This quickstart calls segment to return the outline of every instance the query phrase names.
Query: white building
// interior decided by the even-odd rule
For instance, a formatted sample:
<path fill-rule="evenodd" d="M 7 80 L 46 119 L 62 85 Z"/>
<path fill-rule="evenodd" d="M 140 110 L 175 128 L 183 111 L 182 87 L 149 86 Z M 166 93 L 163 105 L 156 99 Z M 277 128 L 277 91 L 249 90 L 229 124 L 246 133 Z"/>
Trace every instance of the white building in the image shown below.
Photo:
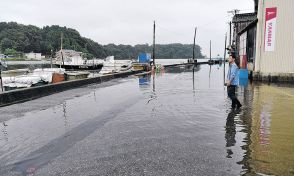
<path fill-rule="evenodd" d="M 31 52 L 30 53 L 26 53 L 25 55 L 28 59 L 32 59 L 41 60 L 42 58 L 46 58 L 44 56 L 43 57 L 41 53 L 37 53 Z"/>
<path fill-rule="evenodd" d="M 294 77 L 294 0 L 260 0 L 258 4 L 258 17 L 256 43 L 256 59 L 254 65 L 255 66 L 254 71 L 265 77 L 271 75 L 269 76 L 273 76 L 284 77 L 282 76 L 290 77 Z"/>
<path fill-rule="evenodd" d="M 6 58 L 7 57 L 3 54 L 0 54 L 0 59 Z"/>

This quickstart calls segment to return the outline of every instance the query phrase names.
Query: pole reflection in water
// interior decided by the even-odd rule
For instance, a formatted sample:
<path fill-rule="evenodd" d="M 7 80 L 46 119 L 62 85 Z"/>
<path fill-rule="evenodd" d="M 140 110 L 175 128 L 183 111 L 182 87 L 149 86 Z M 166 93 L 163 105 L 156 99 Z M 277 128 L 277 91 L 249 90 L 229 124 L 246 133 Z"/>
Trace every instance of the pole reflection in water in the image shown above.
<path fill-rule="evenodd" d="M 196 96 L 195 83 L 195 67 L 198 67 L 196 66 L 198 65 L 194 66 L 196 65 L 193 65 L 192 73 L 193 77 L 192 75 L 193 85 L 193 95 L 194 99 L 193 99 L 195 103 L 196 101 Z"/>
<path fill-rule="evenodd" d="M 155 84 L 156 70 L 153 68 L 151 72 L 152 80 L 152 90 L 150 95 L 150 99 L 148 100 L 147 104 L 151 102 L 149 101 L 155 100 L 157 98 L 156 93 Z"/>
<path fill-rule="evenodd" d="M 66 107 L 67 109 L 67 105 L 65 100 L 63 104 L 62 103 L 63 110 L 64 124 L 65 127 L 69 126 L 68 125 L 67 112 Z"/>
<path fill-rule="evenodd" d="M 192 69 L 193 74 L 193 78 L 192 76 L 193 82 L 193 91 L 195 94 L 195 66 L 193 66 L 193 71 Z"/>
<path fill-rule="evenodd" d="M 97 102 L 96 91 L 93 91 L 93 96 L 94 94 L 93 98 L 94 96 L 94 101 Z"/>
<path fill-rule="evenodd" d="M 211 76 L 211 65 L 209 65 L 209 87 L 210 89 Z"/>
<path fill-rule="evenodd" d="M 152 83 L 153 87 L 153 91 L 154 95 L 156 95 L 155 92 L 155 72 L 152 76 L 153 80 L 152 78 L 153 82 Z"/>
<path fill-rule="evenodd" d="M 2 130 L 3 134 L 3 138 L 7 143 L 8 141 L 8 133 L 6 127 L 8 126 L 5 122 L 1 123 L 3 124 L 3 129 Z M 1 141 L 1 137 L 0 139 Z"/>

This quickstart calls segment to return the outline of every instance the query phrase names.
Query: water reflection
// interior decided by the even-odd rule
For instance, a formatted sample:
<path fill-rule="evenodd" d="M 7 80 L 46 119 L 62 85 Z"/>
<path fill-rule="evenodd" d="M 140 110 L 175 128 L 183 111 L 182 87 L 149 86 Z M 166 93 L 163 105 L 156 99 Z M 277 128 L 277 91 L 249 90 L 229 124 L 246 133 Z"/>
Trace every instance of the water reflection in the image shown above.
<path fill-rule="evenodd" d="M 192 80 L 193 86 L 192 88 L 193 92 L 193 98 L 195 104 L 196 101 L 196 96 L 195 81 L 195 72 L 200 70 L 200 66 L 198 65 L 193 65 L 192 74 L 192 78 L 193 82 Z"/>
<path fill-rule="evenodd" d="M 227 152 L 227 158 L 232 158 L 233 151 L 232 151 L 231 147 L 234 146 L 235 146 L 236 142 L 235 136 L 236 134 L 236 125 L 234 119 L 238 112 L 237 111 L 239 110 L 231 110 L 228 114 L 226 121 L 225 132 L 225 136 Z"/>
<path fill-rule="evenodd" d="M 66 128 L 68 126 L 67 111 L 67 104 L 65 100 L 62 104 L 62 108 L 64 120 L 64 127 Z"/>
<path fill-rule="evenodd" d="M 192 76 L 193 84 L 193 92 L 194 102 L 197 100 L 195 99 L 196 97 L 195 82 L 195 64 L 193 67 L 193 78 Z"/>
<path fill-rule="evenodd" d="M 234 112 L 230 112 L 227 118 L 225 130 L 225 138 L 227 150 L 227 157 L 230 158 L 233 156 L 233 152 L 230 148 L 234 146 L 239 147 L 244 151 L 244 154 L 241 161 L 237 162 L 243 169 L 240 174 L 249 175 L 254 175 L 258 174 L 263 175 L 294 175 L 294 127 L 294 120 L 293 116 L 294 112 L 293 108 L 294 102 L 294 89 L 285 87 L 269 86 L 265 84 L 258 84 L 256 85 L 248 84 L 248 86 L 240 87 L 238 91 L 239 97 L 243 100 L 244 106 L 239 115 Z M 237 138 L 236 136 L 241 136 L 241 138 Z"/>
<path fill-rule="evenodd" d="M 96 91 L 93 91 L 93 95 L 95 103 L 97 103 Z"/>
<path fill-rule="evenodd" d="M 137 78 L 139 79 L 139 84 L 140 88 L 149 87 L 150 83 L 151 74 L 143 74 L 145 75 L 141 75 Z"/>
<path fill-rule="evenodd" d="M 151 73 L 152 75 L 152 90 L 150 94 L 150 98 L 147 103 L 149 103 L 151 101 L 156 99 L 157 98 L 156 91 L 156 83 L 155 78 L 157 73 L 153 70 Z M 155 111 L 155 107 L 154 105 L 153 111 Z"/>
<path fill-rule="evenodd" d="M 147 74 L 141 75 L 138 77 L 139 81 L 139 86 L 142 91 L 149 90 L 151 85 L 151 78 L 152 80 L 152 90 L 150 91 L 149 98 L 147 102 L 147 104 L 149 103 L 153 100 L 157 98 L 156 94 L 155 85 L 156 84 L 155 81 L 156 74 L 155 71 L 151 71 L 153 72 Z"/>
<path fill-rule="evenodd" d="M 4 122 L 2 123 L 3 127 L 2 131 L 3 135 L 3 141 L 4 139 L 7 143 L 8 141 L 8 133 L 6 127 L 9 126 L 5 123 L 7 122 Z M 0 139 L 1 141 L 1 137 Z"/>
<path fill-rule="evenodd" d="M 195 90 L 195 67 L 193 67 L 193 78 L 192 76 L 193 84 L 193 93 Z"/>
<path fill-rule="evenodd" d="M 209 87 L 210 89 L 211 76 L 211 65 L 209 65 Z"/>
<path fill-rule="evenodd" d="M 226 99 L 225 90 L 223 90 L 223 70 L 216 67 L 201 65 L 201 71 L 197 73 L 200 67 L 175 68 L 186 73 L 180 74 L 173 74 L 173 70 L 142 75 L 136 80 L 131 80 L 120 86 L 97 90 L 93 97 L 86 96 L 78 97 L 71 101 L 67 101 L 55 108 L 48 111 L 38 112 L 36 118 L 32 114 L 20 120 L 18 124 L 13 127 L 13 123 L 9 122 L 8 130 L 10 139 L 14 139 L 13 133 L 16 137 L 25 134 L 23 139 L 16 141 L 17 146 L 30 145 L 35 140 L 43 145 L 36 146 L 44 149 L 36 153 L 47 157 L 48 145 L 39 141 L 38 129 L 29 134 L 30 125 L 24 127 L 17 131 L 18 127 L 26 124 L 25 118 L 30 120 L 34 124 L 48 134 L 42 134 L 50 141 L 56 138 L 56 155 L 45 158 L 46 162 L 50 160 L 54 163 L 53 159 L 67 151 L 75 142 L 84 139 L 87 135 L 94 133 L 93 137 L 98 136 L 105 129 L 109 130 L 110 134 L 104 133 L 105 137 L 98 138 L 99 143 L 103 143 L 101 147 L 90 138 L 86 139 L 88 145 L 103 149 L 102 152 L 112 154 L 117 151 L 104 149 L 105 143 L 111 146 L 118 146 L 119 151 L 124 150 L 130 154 L 122 154 L 131 162 L 137 162 L 136 157 L 128 149 L 134 149 L 135 153 L 142 154 L 143 161 L 148 154 L 151 162 L 158 163 L 158 158 L 169 158 L 168 162 L 173 164 L 164 171 L 175 168 L 174 175 L 180 175 L 179 169 L 187 170 L 198 167 L 198 162 L 202 157 L 196 158 L 203 153 L 203 157 L 206 161 L 201 167 L 205 165 L 205 171 L 216 166 L 217 171 L 228 171 L 218 174 L 227 175 L 293 175 L 294 157 L 293 151 L 294 147 L 294 120 L 293 116 L 294 96 L 294 89 L 289 87 L 280 87 L 261 84 L 240 86 L 238 90 L 238 96 L 243 105 L 242 110 L 228 111 L 229 103 Z M 113 125 L 104 126 L 97 117 L 111 115 L 113 104 L 121 100 L 120 106 L 130 101 L 129 97 L 134 98 L 134 106 L 124 106 L 120 114 L 120 110 L 109 120 Z M 68 123 L 74 127 L 78 126 L 80 121 L 85 122 L 90 126 L 90 130 L 82 126 L 74 129 L 67 128 L 66 139 L 71 143 L 65 143 L 63 132 L 57 132 L 63 130 L 63 119 L 65 127 Z M 4 122 L 0 127 L 4 135 L 8 133 Z M 107 158 L 107 162 L 122 162 L 115 157 L 111 159 Z M 194 96 L 197 89 L 197 102 L 193 103 L 192 96 Z M 208 89 L 208 76 L 211 80 L 212 89 Z M 194 169 L 182 175 L 193 175 Z M 218 166 L 213 163 L 216 159 L 218 163 L 224 164 Z M 73 162 L 83 162 L 78 160 L 80 157 L 76 155 L 77 159 Z M 165 166 L 162 161 L 158 167 Z M 39 119 L 46 119 L 45 124 Z M 89 157 L 94 154 L 89 150 Z M 2 142 L 1 147 L 8 146 Z M 121 96 L 123 91 L 127 96 Z M 75 148 L 80 149 L 79 143 Z M 96 96 L 100 100 L 96 103 Z M 101 131 L 97 130 L 100 124 Z M 34 136 L 31 138 L 25 138 L 27 136 Z M 96 119 L 94 125 L 92 119 Z M 11 145 L 15 143 L 11 140 Z M 131 143 L 126 143 L 127 139 Z M 153 153 L 157 149 L 161 150 Z M 14 151 L 15 155 L 20 155 Z M 132 97 L 135 93 L 136 97 Z"/>

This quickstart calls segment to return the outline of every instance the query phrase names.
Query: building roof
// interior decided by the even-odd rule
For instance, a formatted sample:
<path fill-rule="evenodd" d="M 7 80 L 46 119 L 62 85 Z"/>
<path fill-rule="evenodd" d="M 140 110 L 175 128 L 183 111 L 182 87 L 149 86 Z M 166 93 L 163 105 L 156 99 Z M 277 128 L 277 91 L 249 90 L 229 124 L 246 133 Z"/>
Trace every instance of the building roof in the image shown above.
<path fill-rule="evenodd" d="M 255 13 L 244 13 L 242 14 L 236 14 L 233 18 L 232 23 L 242 23 L 255 21 L 257 18 L 257 14 Z"/>
<path fill-rule="evenodd" d="M 239 32 L 238 31 L 238 35 L 240 35 L 252 28 L 256 26 L 258 21 L 258 19 L 255 19 L 255 20 L 251 22 Z"/>

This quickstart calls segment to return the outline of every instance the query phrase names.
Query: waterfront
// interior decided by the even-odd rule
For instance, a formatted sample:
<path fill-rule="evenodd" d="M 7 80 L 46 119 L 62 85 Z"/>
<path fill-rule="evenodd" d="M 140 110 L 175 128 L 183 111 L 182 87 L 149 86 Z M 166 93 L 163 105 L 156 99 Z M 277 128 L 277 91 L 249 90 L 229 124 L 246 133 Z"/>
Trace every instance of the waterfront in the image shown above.
<path fill-rule="evenodd" d="M 294 121 L 293 117 L 294 93 L 294 86 L 257 84 L 250 84 L 246 87 L 240 87 L 237 94 L 244 105 L 240 111 L 231 111 L 230 102 L 227 98 L 226 90 L 223 86 L 223 68 L 219 65 L 210 66 L 204 65 L 194 68 L 194 77 L 192 67 L 188 68 L 183 66 L 163 70 L 156 74 L 138 78 L 134 76 L 127 78 L 114 80 L 97 85 L 88 86 L 59 93 L 31 101 L 0 108 L 0 122 L 2 123 L 0 137 L 0 175 L 17 175 L 21 173 L 35 175 L 208 175 L 240 175 L 244 174 L 253 175 L 259 174 L 274 175 L 294 175 L 294 135 L 293 131 Z"/>

